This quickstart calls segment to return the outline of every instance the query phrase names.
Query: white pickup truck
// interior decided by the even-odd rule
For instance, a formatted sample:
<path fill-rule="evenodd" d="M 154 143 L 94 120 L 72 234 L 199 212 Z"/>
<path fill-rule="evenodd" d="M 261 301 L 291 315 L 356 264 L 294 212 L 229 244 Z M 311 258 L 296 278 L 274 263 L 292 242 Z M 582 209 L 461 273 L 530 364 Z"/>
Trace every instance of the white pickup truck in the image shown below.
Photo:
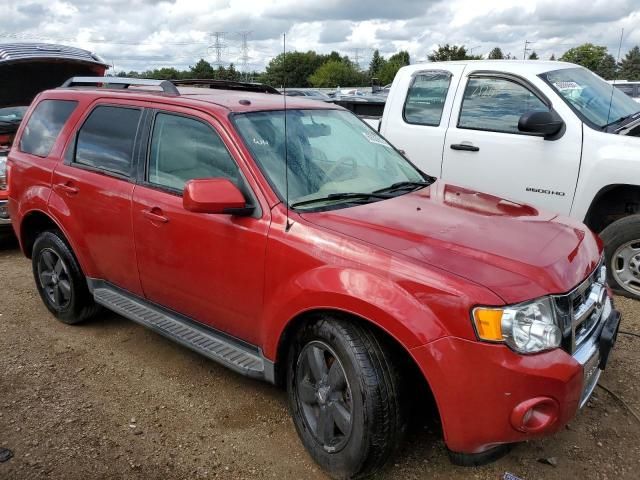
<path fill-rule="evenodd" d="M 605 243 L 610 284 L 617 292 L 640 299 L 640 137 L 640 105 L 588 70 L 572 64 L 560 62 L 499 60 L 426 63 L 403 67 L 395 77 L 380 121 L 365 120 L 376 128 L 395 146 L 426 172 L 456 184 L 526 203 L 578 219 L 600 234 Z"/>

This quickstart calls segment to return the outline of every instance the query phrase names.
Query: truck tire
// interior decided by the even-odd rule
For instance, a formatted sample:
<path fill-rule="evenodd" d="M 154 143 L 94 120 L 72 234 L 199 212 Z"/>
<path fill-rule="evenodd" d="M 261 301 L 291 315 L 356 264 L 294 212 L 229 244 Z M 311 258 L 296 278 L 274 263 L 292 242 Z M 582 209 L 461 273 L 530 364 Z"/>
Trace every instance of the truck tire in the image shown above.
<path fill-rule="evenodd" d="M 394 452 L 405 431 L 405 424 L 401 407 L 400 376 L 380 336 L 365 326 L 332 316 L 323 316 L 301 328 L 293 341 L 288 356 L 287 385 L 289 407 L 297 431 L 304 445 L 315 461 L 335 479 L 362 478 L 380 469 Z"/>
<path fill-rule="evenodd" d="M 60 321 L 67 324 L 75 324 L 86 320 L 99 311 L 100 307 L 94 302 L 93 297 L 88 289 L 86 279 L 68 245 L 59 231 L 54 230 L 41 232 L 34 243 L 32 253 L 32 267 L 37 289 L 46 307 Z"/>
<path fill-rule="evenodd" d="M 640 300 L 640 215 L 630 215 L 614 222 L 604 229 L 600 234 L 605 246 L 605 254 L 608 280 L 611 287 L 617 294 Z"/>

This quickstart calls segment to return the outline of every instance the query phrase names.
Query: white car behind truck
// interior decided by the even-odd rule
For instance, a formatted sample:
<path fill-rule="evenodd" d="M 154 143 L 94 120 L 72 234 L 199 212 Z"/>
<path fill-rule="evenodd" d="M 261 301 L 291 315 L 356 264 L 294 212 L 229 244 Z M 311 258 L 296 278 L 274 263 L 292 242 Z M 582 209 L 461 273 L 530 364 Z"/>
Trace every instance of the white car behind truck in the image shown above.
<path fill-rule="evenodd" d="M 426 172 L 457 184 L 536 206 L 579 219 L 600 235 L 605 243 L 610 283 L 617 292 L 640 299 L 640 137 L 640 105 L 590 71 L 573 64 L 554 61 L 509 61 L 467 61 L 418 64 L 401 68 L 394 80 L 381 119 L 373 124 L 386 138 Z"/>

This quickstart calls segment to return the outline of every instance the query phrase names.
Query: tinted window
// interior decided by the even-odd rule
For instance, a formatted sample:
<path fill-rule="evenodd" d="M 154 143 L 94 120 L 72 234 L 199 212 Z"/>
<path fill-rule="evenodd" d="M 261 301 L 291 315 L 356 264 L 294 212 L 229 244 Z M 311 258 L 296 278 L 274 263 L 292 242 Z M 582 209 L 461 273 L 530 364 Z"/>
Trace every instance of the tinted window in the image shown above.
<path fill-rule="evenodd" d="M 458 124 L 459 128 L 465 128 L 510 133 L 519 133 L 518 122 L 521 116 L 525 113 L 535 111 L 549 111 L 548 107 L 528 89 L 514 82 L 505 79 L 493 78 L 470 78 L 464 94 L 463 103 Z"/>
<path fill-rule="evenodd" d="M 79 132 L 77 142 L 75 160 L 78 163 L 125 175 L 130 175 L 135 138 L 141 113 L 138 109 L 108 106 L 99 106 L 92 111 Z"/>
<path fill-rule="evenodd" d="M 228 178 L 236 184 L 240 185 L 238 168 L 222 141 L 212 128 L 200 121 L 185 117 L 162 113 L 158 113 L 154 123 L 148 169 L 148 182 L 181 191 L 188 180 L 199 178 Z"/>
<path fill-rule="evenodd" d="M 404 118 L 407 123 L 434 126 L 439 126 L 444 105 L 449 87 L 451 75 L 449 73 L 437 71 L 438 72 L 427 72 L 416 75 L 409 89 L 405 103 L 404 110 Z"/>
<path fill-rule="evenodd" d="M 631 97 L 634 97 L 634 89 L 635 91 L 634 85 L 630 84 L 625 84 L 621 85 L 615 85 L 615 87 L 627 95 Z"/>
<path fill-rule="evenodd" d="M 30 117 L 22 135 L 19 146 L 21 151 L 38 156 L 45 157 L 49 154 L 62 128 L 77 105 L 77 101 L 57 100 L 44 100 L 38 104 Z"/>

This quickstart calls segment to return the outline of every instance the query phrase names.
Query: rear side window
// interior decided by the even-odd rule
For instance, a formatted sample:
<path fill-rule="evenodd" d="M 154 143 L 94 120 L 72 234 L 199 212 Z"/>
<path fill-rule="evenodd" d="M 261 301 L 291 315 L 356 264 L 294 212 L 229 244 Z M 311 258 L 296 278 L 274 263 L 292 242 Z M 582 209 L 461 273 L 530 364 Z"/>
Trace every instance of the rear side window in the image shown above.
<path fill-rule="evenodd" d="M 48 156 L 62 128 L 76 107 L 78 102 L 67 100 L 43 100 L 36 107 L 29 119 L 20 140 L 19 148 L 23 152 L 42 157 Z"/>
<path fill-rule="evenodd" d="M 521 133 L 518 128 L 518 123 L 521 116 L 526 113 L 540 111 L 550 111 L 549 107 L 528 89 L 517 83 L 503 78 L 470 78 L 465 91 L 458 126 L 460 128 L 509 133 Z"/>
<path fill-rule="evenodd" d="M 407 95 L 403 112 L 404 118 L 407 123 L 431 126 L 439 126 L 451 79 L 451 73 L 442 71 L 434 71 L 432 72 L 423 72 L 415 76 L 412 82 Z"/>
<path fill-rule="evenodd" d="M 91 113 L 79 131 L 77 139 L 75 158 L 76 163 L 123 175 L 130 176 L 134 145 L 141 114 L 141 110 L 133 108 L 109 106 L 98 106 Z"/>

